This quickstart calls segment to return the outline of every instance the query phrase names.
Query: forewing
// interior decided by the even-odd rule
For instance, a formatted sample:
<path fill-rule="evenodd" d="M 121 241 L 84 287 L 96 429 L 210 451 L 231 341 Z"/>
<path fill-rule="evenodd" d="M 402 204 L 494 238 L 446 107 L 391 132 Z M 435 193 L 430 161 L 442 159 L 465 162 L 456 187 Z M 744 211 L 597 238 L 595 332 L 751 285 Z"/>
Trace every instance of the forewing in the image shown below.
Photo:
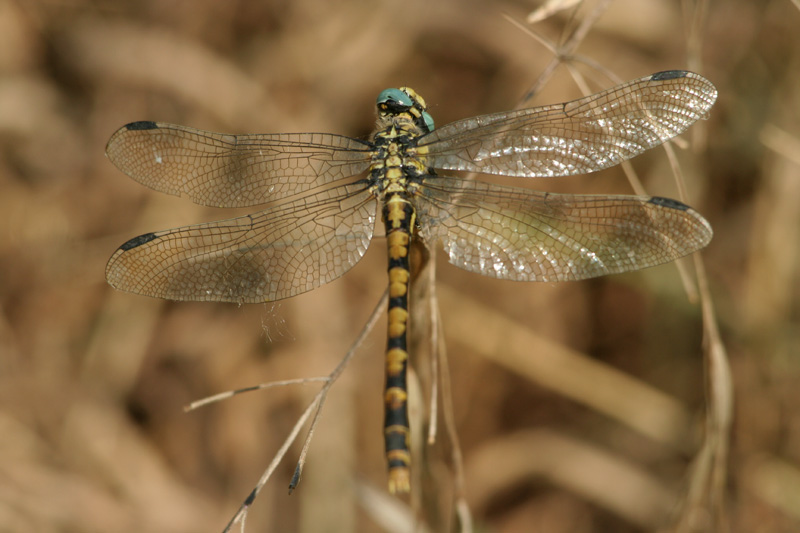
<path fill-rule="evenodd" d="M 121 290 L 170 300 L 216 301 L 252 303 L 283 299 L 311 290 L 341 276 L 361 259 L 371 240 L 375 221 L 376 203 L 364 183 L 337 187 L 296 200 L 277 205 L 252 215 L 141 235 L 122 245 L 111 258 L 106 268 L 106 277 L 110 285 Z"/>
<path fill-rule="evenodd" d="M 111 136 L 106 148 L 106 154 L 117 167 L 137 181 L 153 189 L 175 195 L 185 195 L 198 204 L 219 207 L 242 207 L 267 203 L 309 190 L 314 187 L 363 172 L 369 164 L 371 146 L 361 141 L 338 135 L 309 133 L 291 134 L 230 135 L 204 131 L 184 126 L 154 122 L 135 122 L 122 127 Z"/>
<path fill-rule="evenodd" d="M 524 281 L 559 281 L 576 280 L 641 269 L 669 262 L 705 247 L 712 238 L 712 230 L 708 222 L 693 209 L 677 201 L 658 197 L 574 195 L 561 195 L 448 178 L 428 179 L 415 198 L 421 235 L 428 243 L 441 242 L 452 263 L 460 268 L 495 278 Z"/>
<path fill-rule="evenodd" d="M 427 157 L 427 164 L 434 168 L 526 177 L 562 176 L 589 173 L 619 164 L 681 133 L 697 120 L 706 116 L 717 97 L 717 90 L 708 80 L 694 73 L 682 71 L 668 71 L 631 81 L 600 93 L 567 103 L 480 116 L 451 123 L 422 137 L 419 142 L 420 152 Z"/>

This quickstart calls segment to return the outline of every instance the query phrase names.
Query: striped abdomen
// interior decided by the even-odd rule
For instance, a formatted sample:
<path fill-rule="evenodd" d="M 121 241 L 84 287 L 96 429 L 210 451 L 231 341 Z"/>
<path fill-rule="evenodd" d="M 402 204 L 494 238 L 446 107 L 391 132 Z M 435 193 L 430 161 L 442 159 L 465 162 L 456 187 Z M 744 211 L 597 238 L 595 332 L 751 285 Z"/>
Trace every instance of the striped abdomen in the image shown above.
<path fill-rule="evenodd" d="M 388 337 L 386 357 L 385 418 L 385 442 L 389 473 L 389 490 L 393 493 L 410 492 L 410 475 L 409 424 L 407 406 L 406 372 L 408 362 L 407 339 L 408 313 L 408 298 L 410 278 L 409 261 L 409 245 L 413 230 L 415 214 L 412 205 L 398 192 L 387 197 L 383 209 L 383 216 L 386 229 L 389 259 L 388 266 L 389 282 Z"/>

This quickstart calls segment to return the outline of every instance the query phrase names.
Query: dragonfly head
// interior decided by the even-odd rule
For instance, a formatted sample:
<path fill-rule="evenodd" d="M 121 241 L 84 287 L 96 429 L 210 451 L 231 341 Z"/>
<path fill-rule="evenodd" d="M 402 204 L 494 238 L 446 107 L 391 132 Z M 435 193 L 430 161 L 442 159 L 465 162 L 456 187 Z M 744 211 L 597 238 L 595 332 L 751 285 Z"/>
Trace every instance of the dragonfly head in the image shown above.
<path fill-rule="evenodd" d="M 428 133 L 434 129 L 434 122 L 432 117 L 426 110 L 425 100 L 412 89 L 407 87 L 402 87 L 398 89 L 394 88 L 386 89 L 380 93 L 377 99 L 377 106 L 379 115 L 383 118 L 389 118 L 399 116 L 405 114 L 410 115 L 415 124 L 425 133 Z"/>

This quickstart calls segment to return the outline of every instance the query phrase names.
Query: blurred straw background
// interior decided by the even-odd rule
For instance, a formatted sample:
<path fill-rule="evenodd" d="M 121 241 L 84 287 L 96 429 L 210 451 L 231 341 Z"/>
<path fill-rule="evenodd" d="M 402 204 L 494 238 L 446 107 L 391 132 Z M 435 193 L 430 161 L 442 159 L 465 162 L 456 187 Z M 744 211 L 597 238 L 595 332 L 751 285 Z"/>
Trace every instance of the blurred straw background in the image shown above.
<path fill-rule="evenodd" d="M 232 216 L 150 191 L 118 172 L 104 156 L 105 141 L 120 125 L 136 120 L 160 120 L 225 132 L 331 132 L 366 138 L 374 125 L 374 98 L 382 88 L 407 85 L 423 94 L 437 123 L 514 108 L 556 56 L 502 13 L 523 24 L 538 2 L 443 1 L 437 2 L 143 0 L 123 2 L 0 0 L 0 531 L 220 531 L 248 494 L 319 385 L 311 384 L 251 393 L 186 414 L 182 407 L 204 396 L 261 382 L 327 375 L 349 348 L 385 288 L 385 248 L 378 238 L 362 262 L 342 279 L 289 301 L 247 306 L 163 302 L 113 291 L 104 281 L 104 263 L 120 244 L 138 233 Z M 435 287 L 449 363 L 452 409 L 464 461 L 463 501 L 451 455 L 454 446 L 440 422 L 437 442 L 414 460 L 423 488 L 410 501 L 386 496 L 382 432 L 384 318 L 329 394 L 298 490 L 286 495 L 301 443 L 294 445 L 247 515 L 247 531 L 406 531 L 416 515 L 426 531 L 459 530 L 454 509 L 468 507 L 475 530 L 505 532 L 800 531 L 800 254 L 800 9 L 795 1 L 615 0 L 591 25 L 574 52 L 625 80 L 668 69 L 694 69 L 714 81 L 721 95 L 708 121 L 695 125 L 675 152 L 687 189 L 685 200 L 710 219 L 716 235 L 703 256 L 711 300 L 690 301 L 675 265 L 572 284 L 522 284 L 493 280 L 460 271 L 439 257 Z M 631 188 L 620 168 L 593 176 L 525 182 L 533 188 L 584 193 L 626 193 Z M 649 194 L 679 197 L 668 155 L 658 148 L 632 162 Z M 587 2 L 527 27 L 562 45 L 581 22 L 606 2 Z M 561 65 L 528 105 L 542 105 L 582 96 L 569 70 Z M 572 59 L 594 92 L 617 82 Z M 732 385 L 736 406 L 732 426 L 726 427 L 726 389 Z M 422 397 L 428 397 L 426 360 L 417 358 Z M 684 262 L 690 287 L 694 286 L 695 262 Z M 414 420 L 426 419 L 428 407 L 421 401 Z"/>

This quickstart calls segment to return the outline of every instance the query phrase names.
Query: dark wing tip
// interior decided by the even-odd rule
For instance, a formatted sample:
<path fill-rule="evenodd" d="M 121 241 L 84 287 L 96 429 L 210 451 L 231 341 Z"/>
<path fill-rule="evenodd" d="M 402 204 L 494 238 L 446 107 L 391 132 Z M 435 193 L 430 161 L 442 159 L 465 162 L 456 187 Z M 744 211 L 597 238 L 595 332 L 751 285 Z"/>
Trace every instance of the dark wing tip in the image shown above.
<path fill-rule="evenodd" d="M 653 81 L 656 81 L 674 79 L 686 77 L 690 72 L 683 70 L 671 70 L 669 71 L 664 71 L 655 73 L 649 78 Z"/>
<path fill-rule="evenodd" d="M 130 130 L 143 130 L 158 129 L 158 124 L 153 121 L 138 121 L 134 122 L 128 124 L 124 126 L 125 129 Z"/>
<path fill-rule="evenodd" d="M 147 243 L 153 240 L 157 237 L 155 233 L 147 233 L 133 238 L 121 245 L 119 249 L 125 251 L 132 249 Z"/>
<path fill-rule="evenodd" d="M 713 230 L 709 222 L 693 209 L 689 206 L 679 201 L 673 199 L 661 197 L 651 197 L 647 202 L 660 207 L 686 212 L 686 220 L 693 219 L 696 225 L 692 235 L 696 245 L 692 252 L 701 249 L 708 245 L 713 236 Z"/>
<path fill-rule="evenodd" d="M 688 211 L 691 207 L 683 203 L 673 199 L 662 197 L 651 197 L 648 202 L 658 206 L 684 211 Z"/>

